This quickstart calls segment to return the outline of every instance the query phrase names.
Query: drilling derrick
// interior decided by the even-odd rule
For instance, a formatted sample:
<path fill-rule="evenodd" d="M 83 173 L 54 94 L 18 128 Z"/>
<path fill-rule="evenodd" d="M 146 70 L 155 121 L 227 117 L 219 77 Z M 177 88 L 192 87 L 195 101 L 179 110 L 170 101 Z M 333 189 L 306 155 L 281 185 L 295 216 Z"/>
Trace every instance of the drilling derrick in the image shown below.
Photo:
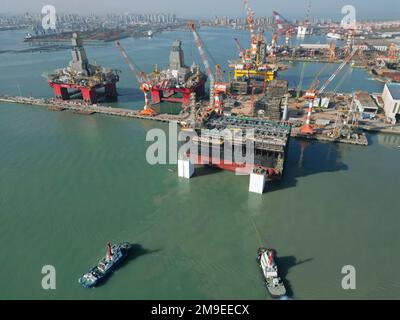
<path fill-rule="evenodd" d="M 265 37 L 262 33 L 256 34 L 254 26 L 254 13 L 249 6 L 248 0 L 244 0 L 244 3 L 247 15 L 247 23 L 251 39 L 250 48 L 240 52 L 239 59 L 230 61 L 230 67 L 233 71 L 234 76 L 233 83 L 233 88 L 238 87 L 245 88 L 245 90 L 233 90 L 240 94 L 248 94 L 251 86 L 249 83 L 253 81 L 258 82 L 262 82 L 266 83 L 275 79 L 277 75 L 278 68 L 276 65 L 268 63 L 267 45 Z M 246 86 L 242 85 L 246 83 L 248 84 Z"/>

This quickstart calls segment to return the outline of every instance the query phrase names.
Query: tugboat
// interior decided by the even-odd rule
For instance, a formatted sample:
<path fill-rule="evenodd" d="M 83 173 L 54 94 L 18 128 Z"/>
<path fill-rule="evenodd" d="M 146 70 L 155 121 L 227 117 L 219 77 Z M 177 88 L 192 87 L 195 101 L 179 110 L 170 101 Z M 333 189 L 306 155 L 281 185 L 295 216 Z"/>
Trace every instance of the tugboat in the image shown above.
<path fill-rule="evenodd" d="M 258 251 L 258 262 L 263 273 L 266 283 L 267 288 L 270 294 L 274 298 L 280 298 L 286 296 L 286 289 L 281 279 L 278 275 L 278 268 L 274 259 L 275 251 L 271 249 L 260 248 Z"/>
<path fill-rule="evenodd" d="M 79 279 L 79 283 L 86 288 L 92 288 L 99 284 L 103 280 L 114 271 L 119 264 L 127 258 L 132 248 L 132 245 L 128 243 L 114 244 L 112 247 L 109 241 L 108 246 L 107 255 L 99 261 L 98 265 L 89 270 L 89 272 L 85 274 Z"/>

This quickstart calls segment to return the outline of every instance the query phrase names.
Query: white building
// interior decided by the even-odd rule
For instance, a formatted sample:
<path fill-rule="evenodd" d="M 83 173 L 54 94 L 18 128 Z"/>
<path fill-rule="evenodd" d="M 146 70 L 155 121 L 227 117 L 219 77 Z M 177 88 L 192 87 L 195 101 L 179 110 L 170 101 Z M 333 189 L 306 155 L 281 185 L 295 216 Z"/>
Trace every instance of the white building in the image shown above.
<path fill-rule="evenodd" d="M 400 83 L 387 83 L 384 88 L 383 95 L 382 93 L 382 98 L 384 102 L 384 106 L 385 114 L 388 120 L 395 124 L 400 121 Z"/>
<path fill-rule="evenodd" d="M 354 96 L 354 102 L 357 108 L 357 109 L 361 114 L 361 118 L 364 119 L 371 119 L 375 118 L 375 117 L 378 112 L 379 108 L 368 92 L 356 92 Z"/>

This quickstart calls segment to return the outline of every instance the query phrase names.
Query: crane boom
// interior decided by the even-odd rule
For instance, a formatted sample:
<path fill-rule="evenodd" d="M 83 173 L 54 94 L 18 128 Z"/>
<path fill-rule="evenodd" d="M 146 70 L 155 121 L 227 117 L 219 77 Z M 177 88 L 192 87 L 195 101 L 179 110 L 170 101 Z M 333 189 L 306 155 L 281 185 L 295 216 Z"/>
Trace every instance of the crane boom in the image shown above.
<path fill-rule="evenodd" d="M 144 79 L 143 74 L 141 71 L 136 69 L 133 63 L 127 54 L 125 50 L 122 46 L 119 41 L 116 41 L 115 43 L 117 47 L 120 51 L 125 61 L 129 67 L 139 84 L 144 84 L 142 83 L 146 82 L 145 77 Z"/>
<path fill-rule="evenodd" d="M 144 108 L 140 113 L 141 115 L 150 116 L 154 116 L 158 113 L 151 107 L 151 102 L 149 98 L 149 95 L 152 89 L 152 84 L 149 78 L 141 71 L 136 68 L 131 60 L 128 56 L 125 50 L 120 43 L 119 41 L 115 42 L 117 47 L 120 51 L 125 61 L 129 67 L 140 86 L 140 89 L 144 94 L 145 101 Z"/>
<path fill-rule="evenodd" d="M 248 0 L 244 0 L 244 4 L 247 14 L 247 20 L 249 29 L 251 36 L 252 42 L 256 44 L 257 40 L 255 33 L 254 26 L 254 13 L 251 9 L 249 5 L 249 1 Z"/>
<path fill-rule="evenodd" d="M 212 71 L 206 54 L 204 49 L 204 45 L 202 40 L 199 35 L 193 22 L 188 22 L 188 26 L 192 32 L 195 39 L 196 45 L 200 54 L 203 63 L 211 83 L 215 83 L 215 79 Z"/>
<path fill-rule="evenodd" d="M 297 100 L 300 96 L 300 95 L 302 88 L 304 80 L 305 73 L 307 62 L 303 62 L 302 70 L 301 71 L 300 79 L 297 89 L 296 94 Z"/>
<path fill-rule="evenodd" d="M 318 91 L 313 88 L 307 92 L 305 96 L 309 101 L 309 105 L 308 112 L 306 120 L 306 122 L 300 129 L 301 134 L 312 135 L 314 134 L 314 130 L 311 125 L 311 120 L 313 109 L 314 102 L 318 95 L 322 94 L 330 84 L 353 57 L 358 50 L 358 48 L 354 48 L 352 52 L 348 56 L 331 76 L 322 86 Z"/>
<path fill-rule="evenodd" d="M 306 13 L 305 26 L 309 26 L 310 24 L 311 8 L 311 0 L 308 0 L 307 13 Z"/>
<path fill-rule="evenodd" d="M 244 50 L 243 45 L 242 47 L 241 43 L 238 38 L 234 38 L 236 45 L 239 51 L 239 52 L 243 52 Z"/>
<path fill-rule="evenodd" d="M 319 94 L 322 94 L 326 89 L 329 85 L 336 77 L 347 64 L 353 57 L 358 50 L 358 48 L 354 48 L 350 55 L 347 57 L 337 69 L 331 76 L 322 86 L 319 90 Z"/>

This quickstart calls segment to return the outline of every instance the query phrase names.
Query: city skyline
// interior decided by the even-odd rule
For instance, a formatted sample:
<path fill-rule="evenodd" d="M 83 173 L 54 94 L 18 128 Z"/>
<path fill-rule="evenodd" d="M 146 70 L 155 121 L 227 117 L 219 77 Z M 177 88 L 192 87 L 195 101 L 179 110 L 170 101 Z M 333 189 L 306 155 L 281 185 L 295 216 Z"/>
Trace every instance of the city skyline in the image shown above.
<path fill-rule="evenodd" d="M 47 4 L 55 5 L 57 11 L 61 13 L 99 14 L 116 13 L 150 13 L 169 12 L 174 13 L 183 18 L 209 18 L 217 16 L 243 17 L 245 12 L 242 0 L 220 0 L 217 4 L 211 0 L 196 1 L 192 0 L 187 0 L 182 7 L 182 1 L 174 0 L 165 1 L 159 0 L 116 0 L 112 2 L 104 2 L 99 5 L 99 1 L 93 0 L 80 1 L 76 0 L 54 0 L 50 1 L 42 0 L 20 0 L 16 1 L 4 0 L 2 8 L 3 13 L 22 13 L 26 12 L 35 13 L 40 13 L 42 7 Z M 378 2 L 370 0 L 338 0 L 333 2 L 323 1 L 318 2 L 314 0 L 312 2 L 311 16 L 318 18 L 328 18 L 337 19 L 343 16 L 341 10 L 344 5 L 353 5 L 357 11 L 357 19 L 363 19 L 379 20 L 398 19 L 400 11 L 400 4 L 398 0 L 382 0 Z M 274 10 L 279 11 L 281 14 L 289 19 L 300 19 L 305 17 L 308 0 L 283 0 L 273 3 L 273 1 L 250 0 L 250 5 L 255 12 L 257 16 L 270 16 Z"/>

